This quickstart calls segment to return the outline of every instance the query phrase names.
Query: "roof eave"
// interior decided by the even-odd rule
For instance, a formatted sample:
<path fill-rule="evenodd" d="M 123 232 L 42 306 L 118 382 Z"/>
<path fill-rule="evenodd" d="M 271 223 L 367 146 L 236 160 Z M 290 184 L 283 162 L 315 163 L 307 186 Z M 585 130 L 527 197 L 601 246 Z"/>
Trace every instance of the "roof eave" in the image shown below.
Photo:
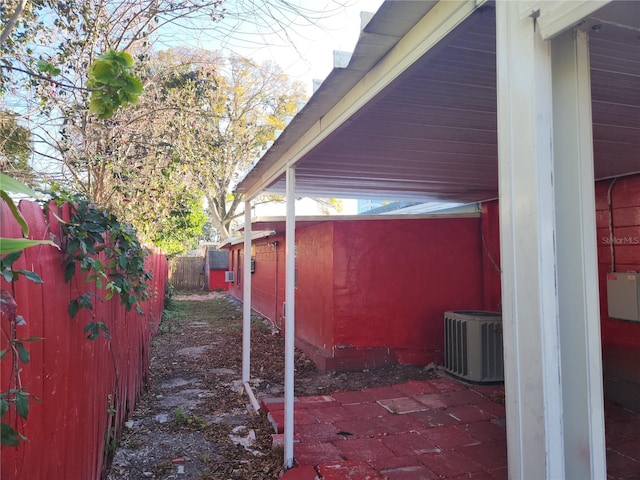
<path fill-rule="evenodd" d="M 364 78 L 367 73 L 417 24 L 438 1 L 432 0 L 419 2 L 409 1 L 386 0 L 374 15 L 362 13 L 363 26 L 358 41 L 347 65 L 341 64 L 345 55 L 340 52 L 334 52 L 334 68 L 317 89 L 309 100 L 259 160 L 235 188 L 235 192 L 253 197 L 270 186 L 264 178 L 285 152 L 289 150 L 321 119 L 344 98 L 347 93 Z M 393 15 L 388 14 L 393 7 Z"/>

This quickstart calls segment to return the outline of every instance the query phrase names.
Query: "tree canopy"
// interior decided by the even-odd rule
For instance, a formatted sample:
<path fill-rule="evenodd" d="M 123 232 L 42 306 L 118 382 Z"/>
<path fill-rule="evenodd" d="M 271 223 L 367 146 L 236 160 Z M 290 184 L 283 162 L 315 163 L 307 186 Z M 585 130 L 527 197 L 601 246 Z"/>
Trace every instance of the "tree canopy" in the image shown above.
<path fill-rule="evenodd" d="M 184 108 L 177 115 L 175 121 L 175 155 L 190 166 L 191 182 L 205 193 L 212 224 L 220 237 L 229 236 L 232 221 L 243 213 L 237 210 L 243 198 L 230 192 L 268 142 L 274 139 L 275 130 L 284 128 L 285 117 L 294 114 L 298 102 L 304 98 L 302 85 L 290 81 L 275 63 L 258 64 L 241 57 L 221 58 L 210 52 L 183 51 L 179 52 L 173 51 L 165 53 L 180 63 L 182 71 L 176 80 L 180 86 L 172 90 L 171 94 Z"/>
<path fill-rule="evenodd" d="M 23 126 L 19 125 L 16 119 L 18 115 L 13 112 L 4 110 L 0 110 L 0 171 L 5 173 L 25 183 L 30 183 L 32 179 L 32 173 L 28 163 L 31 152 L 31 132 Z"/>
<path fill-rule="evenodd" d="M 285 116 L 292 115 L 304 94 L 302 86 L 291 81 L 275 63 L 259 63 L 237 56 L 224 57 L 215 52 L 185 47 L 159 51 L 155 48 L 165 25 L 214 25 L 224 14 L 235 10 L 225 9 L 221 0 L 194 0 L 176 3 L 169 0 L 42 0 L 34 1 L 10 0 L 0 5 L 0 18 L 5 26 L 0 41 L 2 132 L 4 141 L 0 142 L 3 170 L 9 166 L 42 183 L 59 186 L 82 194 L 133 223 L 143 238 L 176 252 L 178 242 L 187 248 L 196 241 L 202 226 L 202 198 L 206 198 L 208 216 L 218 237 L 227 237 L 243 199 L 230 192 L 277 130 L 283 128 Z M 261 0 L 268 17 L 273 10 L 294 8 L 281 0 Z M 101 81 L 106 75 L 117 88 L 111 92 Z M 237 11 L 247 1 L 233 0 Z M 125 109 L 115 109 L 119 104 L 130 105 Z"/>

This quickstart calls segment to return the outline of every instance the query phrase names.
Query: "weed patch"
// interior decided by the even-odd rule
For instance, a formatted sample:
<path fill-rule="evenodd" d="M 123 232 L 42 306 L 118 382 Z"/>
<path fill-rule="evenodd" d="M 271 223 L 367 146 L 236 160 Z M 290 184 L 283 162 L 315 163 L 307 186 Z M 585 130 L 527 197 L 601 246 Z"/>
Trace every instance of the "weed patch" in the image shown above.
<path fill-rule="evenodd" d="M 219 330 L 230 332 L 237 332 L 241 327 L 241 312 L 237 305 L 223 298 L 219 298 L 207 301 L 172 300 L 170 307 L 165 310 L 165 318 L 169 319 L 169 323 L 198 322 L 205 322 Z"/>

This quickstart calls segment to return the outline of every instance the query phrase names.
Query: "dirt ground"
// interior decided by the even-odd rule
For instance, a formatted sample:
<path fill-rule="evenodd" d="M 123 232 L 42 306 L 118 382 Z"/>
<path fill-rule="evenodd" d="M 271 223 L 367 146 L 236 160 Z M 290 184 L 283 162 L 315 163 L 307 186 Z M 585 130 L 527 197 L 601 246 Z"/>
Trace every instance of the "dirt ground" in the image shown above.
<path fill-rule="evenodd" d="M 224 479 L 261 480 L 277 478 L 281 475 L 283 456 L 282 451 L 271 449 L 272 428 L 264 414 L 254 412 L 240 382 L 242 359 L 242 315 L 240 303 L 220 293 L 175 295 L 169 303 L 159 334 L 153 341 L 149 386 L 127 424 L 114 455 L 107 480 L 129 480 L 150 478 L 195 480 Z M 374 386 L 386 386 L 413 379 L 426 379 L 434 375 L 431 368 L 398 366 L 359 372 L 321 374 L 302 352 L 296 350 L 296 396 L 315 395 Z M 252 319 L 252 387 L 256 396 L 283 396 L 284 358 L 284 338 L 259 316 Z"/>

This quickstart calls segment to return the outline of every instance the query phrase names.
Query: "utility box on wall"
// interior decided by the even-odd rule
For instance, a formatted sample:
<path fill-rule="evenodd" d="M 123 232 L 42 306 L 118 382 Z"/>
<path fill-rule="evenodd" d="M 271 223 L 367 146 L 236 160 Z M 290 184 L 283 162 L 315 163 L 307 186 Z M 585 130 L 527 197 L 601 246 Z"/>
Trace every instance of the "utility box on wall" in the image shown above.
<path fill-rule="evenodd" d="M 633 272 L 624 273 L 620 272 L 609 272 L 607 278 L 608 315 L 612 318 L 640 322 L 640 274 Z"/>

